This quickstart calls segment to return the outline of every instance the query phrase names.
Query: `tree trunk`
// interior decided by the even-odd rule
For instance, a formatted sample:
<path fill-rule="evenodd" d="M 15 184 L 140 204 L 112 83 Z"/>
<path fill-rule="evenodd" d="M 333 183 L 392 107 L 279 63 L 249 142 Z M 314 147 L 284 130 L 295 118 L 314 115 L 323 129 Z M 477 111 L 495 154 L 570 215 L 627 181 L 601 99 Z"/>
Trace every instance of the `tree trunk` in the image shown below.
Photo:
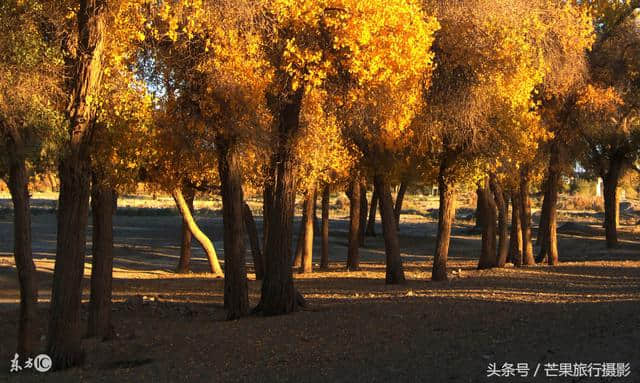
<path fill-rule="evenodd" d="M 482 199 L 484 195 L 479 185 L 476 189 L 476 197 L 477 195 L 476 201 L 475 224 L 475 228 L 480 228 L 484 226 L 483 222 L 482 221 L 484 218 L 484 214 L 482 211 L 483 206 L 484 208 L 484 203 Z"/>
<path fill-rule="evenodd" d="M 617 191 L 619 180 L 622 170 L 623 161 L 621 160 L 619 155 L 614 155 L 610 161 L 609 168 L 606 174 L 603 175 L 604 203 L 605 212 L 604 216 L 604 220 L 606 243 L 607 248 L 614 248 L 618 246 L 617 232 L 617 228 L 619 213 L 619 208 Z"/>
<path fill-rule="evenodd" d="M 323 189 L 322 200 L 322 239 L 320 268 L 324 270 L 329 268 L 329 215 L 330 193 L 330 189 L 329 185 L 325 185 Z"/>
<path fill-rule="evenodd" d="M 277 315 L 290 313 L 305 305 L 304 298 L 296 290 L 293 283 L 291 263 L 291 233 L 295 196 L 295 169 L 293 156 L 290 146 L 299 130 L 301 102 L 303 93 L 300 89 L 292 96 L 292 100 L 284 102 L 279 111 L 278 134 L 278 141 L 274 161 L 274 168 L 276 172 L 273 205 L 270 209 L 269 224 L 269 232 L 265 249 L 266 271 L 262 286 L 260 302 L 254 311 L 261 312 L 265 315 Z"/>
<path fill-rule="evenodd" d="M 187 221 L 183 215 L 182 223 L 181 238 L 181 246 L 179 263 L 176 270 L 177 273 L 189 273 L 190 269 L 191 249 L 192 235 Z M 189 210 L 193 216 L 194 210 L 195 189 L 185 186 L 183 189 L 183 194 Z"/>
<path fill-rule="evenodd" d="M 545 184 L 546 189 L 544 199 L 542 216 L 546 217 L 544 221 L 541 218 L 541 224 L 538 232 L 542 234 L 540 251 L 536 260 L 541 263 L 547 257 L 549 265 L 557 265 L 558 261 L 557 234 L 557 203 L 560 178 L 561 174 L 558 143 L 552 143 L 549 167 L 547 180 Z"/>
<path fill-rule="evenodd" d="M 67 144 L 60 162 L 60 188 L 58 208 L 56 259 L 53 280 L 47 353 L 51 357 L 53 369 L 63 369 L 79 364 L 83 361 L 83 353 L 81 349 L 81 333 L 80 314 L 82 291 L 81 284 L 83 276 L 90 188 L 90 147 L 94 129 L 95 105 L 87 100 L 95 96 L 100 86 L 103 68 L 102 63 L 103 37 L 103 16 L 107 5 L 101 0 L 80 0 L 77 16 L 78 24 L 78 56 L 68 75 L 71 93 L 68 114 L 70 140 Z"/>
<path fill-rule="evenodd" d="M 408 182 L 404 181 L 402 181 L 399 188 L 396 198 L 394 210 L 394 215 L 397 229 L 399 230 L 400 226 L 400 218 L 403 202 L 404 197 L 408 186 Z"/>
<path fill-rule="evenodd" d="M 303 244 L 301 272 L 304 273 L 311 273 L 313 268 L 312 262 L 314 233 L 314 213 L 316 194 L 316 189 L 314 186 L 313 189 L 308 191 L 306 196 L 305 206 L 306 210 L 304 215 L 306 220 L 302 223 L 305 227 L 304 231 Z"/>
<path fill-rule="evenodd" d="M 36 270 L 32 254 L 31 231 L 31 222 L 27 170 L 21 140 L 16 131 L 13 138 L 8 141 L 9 178 L 8 183 L 13 203 L 14 243 L 14 256 L 20 289 L 20 308 L 17 347 L 18 354 L 32 355 L 37 346 L 37 312 L 38 294 Z"/>
<path fill-rule="evenodd" d="M 267 178 L 264 185 L 263 196 L 263 238 L 262 245 L 263 251 L 266 247 L 268 233 L 270 210 L 273 204 L 273 183 L 271 179 Z"/>
<path fill-rule="evenodd" d="M 111 339 L 114 334 L 111 318 L 113 257 L 113 220 L 114 210 L 113 197 L 114 191 L 98 173 L 94 171 L 91 194 L 92 220 L 92 258 L 91 281 L 88 323 L 88 336 L 94 336 L 106 340 Z"/>
<path fill-rule="evenodd" d="M 508 222 L 508 203 L 503 190 L 494 175 L 493 175 L 490 182 L 491 189 L 494 195 L 495 203 L 498 210 L 498 239 L 497 262 L 497 267 L 504 267 L 506 263 L 509 250 L 508 237 L 509 233 Z"/>
<path fill-rule="evenodd" d="M 375 186 L 378 190 L 380 203 L 384 242 L 385 242 L 386 264 L 386 284 L 400 284 L 405 282 L 405 279 L 400 251 L 396 225 L 390 188 L 388 184 L 385 180 L 382 175 L 375 175 L 374 180 Z"/>
<path fill-rule="evenodd" d="M 497 209 L 494 198 L 490 189 L 489 182 L 486 178 L 478 184 L 478 189 L 482 194 L 481 200 L 483 204 L 481 208 L 481 213 L 483 216 L 481 220 L 482 224 L 482 231 L 481 254 L 477 269 L 488 269 L 497 266 L 496 239 L 497 229 L 496 225 L 497 217 Z"/>
<path fill-rule="evenodd" d="M 302 209 L 302 215 L 298 233 L 295 252 L 293 261 L 292 266 L 295 270 L 301 268 L 302 264 L 302 259 L 305 241 L 305 237 L 306 223 L 308 219 L 307 214 L 309 210 L 308 205 L 309 201 L 305 193 Z"/>
<path fill-rule="evenodd" d="M 264 262 L 259 240 L 257 226 L 251 210 L 248 204 L 244 201 L 243 206 L 243 218 L 246 230 L 248 234 L 251 250 L 256 278 L 256 280 L 262 280 L 264 273 Z"/>
<path fill-rule="evenodd" d="M 433 263 L 432 276 L 432 281 L 444 281 L 448 279 L 447 274 L 447 263 L 451 232 L 452 225 L 455 214 L 455 190 L 453 184 L 447 175 L 448 168 L 446 160 L 443 160 L 440 167 L 438 178 L 439 206 L 438 217 L 438 227 L 436 241 L 436 245 Z"/>
<path fill-rule="evenodd" d="M 367 225 L 366 230 L 366 236 L 376 236 L 375 230 L 376 214 L 377 209 L 378 205 L 379 191 L 374 187 L 372 195 L 371 202 L 369 209 L 369 213 Z"/>
<path fill-rule="evenodd" d="M 365 245 L 365 241 L 366 229 L 368 214 L 367 216 L 368 210 L 368 202 L 366 194 L 367 189 L 366 187 L 366 183 L 362 182 L 360 185 L 360 211 L 359 234 L 359 246 L 362 247 Z"/>
<path fill-rule="evenodd" d="M 548 189 L 549 191 L 548 181 L 550 174 L 548 174 L 546 179 L 543 184 L 544 195 L 541 210 L 538 233 L 536 240 L 536 244 L 541 247 L 540 252 L 536 260 L 537 263 L 541 262 L 544 260 L 539 258 L 541 253 L 545 253 L 546 256 L 546 250 L 543 249 L 546 235 L 548 235 L 547 231 L 548 227 L 549 202 Z"/>
<path fill-rule="evenodd" d="M 520 206 L 521 210 L 520 212 L 523 246 L 523 265 L 535 265 L 535 260 L 533 254 L 533 250 L 531 230 L 531 208 L 529 194 L 529 182 L 530 182 L 528 170 L 524 169 L 521 171 L 520 186 Z"/>
<path fill-rule="evenodd" d="M 511 196 L 512 206 L 512 214 L 509 247 L 509 257 L 512 263 L 516 266 L 522 266 L 522 250 L 523 246 L 522 241 L 522 233 L 520 213 L 521 213 L 521 206 L 519 192 L 514 191 Z"/>
<path fill-rule="evenodd" d="M 206 254 L 209 261 L 210 271 L 214 274 L 222 276 L 223 272 L 220 266 L 216 252 L 212 242 L 200 229 L 191 213 L 182 193 L 181 187 L 176 187 L 172 192 L 172 196 L 183 218 L 186 222 L 192 234 L 200 244 Z"/>
<path fill-rule="evenodd" d="M 359 181 L 353 181 L 350 188 L 349 199 L 350 197 L 350 222 L 348 244 L 348 252 L 346 264 L 347 269 L 351 271 L 359 270 L 359 244 L 360 222 L 360 211 L 361 189 Z"/>
<path fill-rule="evenodd" d="M 247 315 L 249 311 L 249 306 L 246 267 L 245 252 L 243 208 L 244 200 L 242 188 L 242 179 L 240 157 L 237 147 L 231 139 L 220 138 L 216 140 L 218 152 L 218 160 L 223 208 L 225 276 L 224 281 L 224 301 L 227 312 L 227 320 L 234 320 Z"/>

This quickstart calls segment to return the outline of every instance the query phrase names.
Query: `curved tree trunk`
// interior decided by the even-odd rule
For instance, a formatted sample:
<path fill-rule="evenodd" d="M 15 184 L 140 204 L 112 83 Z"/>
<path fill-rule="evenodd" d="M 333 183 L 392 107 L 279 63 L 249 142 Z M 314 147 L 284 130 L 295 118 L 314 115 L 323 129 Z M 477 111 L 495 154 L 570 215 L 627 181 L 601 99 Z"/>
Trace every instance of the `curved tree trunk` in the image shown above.
<path fill-rule="evenodd" d="M 248 204 L 244 201 L 243 206 L 243 218 L 245 226 L 249 239 L 253 261 L 256 278 L 256 280 L 262 280 L 264 273 L 264 262 L 259 240 L 257 226 L 251 210 Z"/>
<path fill-rule="evenodd" d="M 607 248 L 615 248 L 618 244 L 617 228 L 619 217 L 619 206 L 617 192 L 618 185 L 622 170 L 623 162 L 619 155 L 615 154 L 610 161 L 607 173 L 602 176 L 603 180 L 604 198 L 604 210 L 605 208 L 604 221 L 606 244 Z"/>
<path fill-rule="evenodd" d="M 549 265 L 557 265 L 558 261 L 557 234 L 557 203 L 559 186 L 561 173 L 558 143 L 553 143 L 551 149 L 551 153 L 547 179 L 546 184 L 545 197 L 546 207 L 543 202 L 543 212 L 542 214 L 545 218 L 544 222 L 541 218 L 541 224 L 539 230 L 542 234 L 540 251 L 537 258 L 537 262 L 542 262 L 547 257 Z"/>
<path fill-rule="evenodd" d="M 486 179 L 479 183 L 478 189 L 482 192 L 482 204 L 481 213 L 483 214 L 482 223 L 482 240 L 481 253 L 477 269 L 488 269 L 497 266 L 496 240 L 497 228 L 496 224 L 497 218 L 497 209 L 494 198 L 489 186 L 489 181 Z"/>
<path fill-rule="evenodd" d="M 188 222 L 183 215 L 181 234 L 181 242 L 180 257 L 178 265 L 176 269 L 176 273 L 188 273 L 190 270 L 191 248 L 192 236 Z M 195 189 L 185 186 L 183 189 L 183 194 L 188 207 L 193 216 L 194 210 Z"/>
<path fill-rule="evenodd" d="M 367 189 L 365 181 L 360 184 L 360 211 L 359 234 L 359 246 L 364 248 L 365 243 L 366 229 L 368 214 L 368 202 L 366 193 Z"/>
<path fill-rule="evenodd" d="M 14 256 L 20 289 L 20 304 L 19 325 L 17 341 L 17 353 L 30 355 L 35 351 L 37 337 L 36 328 L 38 295 L 36 270 L 32 254 L 31 231 L 31 222 L 28 183 L 28 177 L 22 144 L 18 133 L 14 132 L 13 137 L 9 140 L 8 147 L 9 177 L 8 184 L 13 204 L 14 242 Z"/>
<path fill-rule="evenodd" d="M 181 188 L 177 187 L 172 192 L 172 196 L 183 218 L 186 222 L 192 234 L 200 244 L 206 254 L 209 261 L 210 271 L 214 274 L 222 276 L 223 272 L 220 266 L 216 252 L 212 242 L 200 229 L 191 213 L 182 193 Z"/>
<path fill-rule="evenodd" d="M 112 339 L 114 333 L 111 318 L 112 294 L 113 250 L 113 222 L 114 208 L 113 199 L 114 191 L 98 173 L 94 171 L 93 175 L 91 195 L 92 219 L 92 261 L 88 327 L 87 335 L 98 337 L 104 340 Z"/>
<path fill-rule="evenodd" d="M 292 154 L 290 147 L 292 141 L 299 130 L 299 122 L 302 97 L 302 93 L 300 89 L 291 99 L 281 105 L 278 115 L 278 140 L 276 152 L 273 159 L 276 172 L 273 205 L 270 209 L 269 224 L 269 231 L 265 248 L 266 271 L 262 286 L 260 302 L 254 311 L 261 312 L 265 315 L 277 315 L 290 313 L 305 305 L 304 298 L 296 290 L 293 283 L 291 263 L 291 232 L 295 194 L 295 168 Z"/>
<path fill-rule="evenodd" d="M 369 213 L 367 225 L 366 230 L 366 236 L 376 236 L 375 230 L 376 214 L 378 203 L 379 193 L 374 184 L 374 186 L 371 201 L 369 208 Z"/>
<path fill-rule="evenodd" d="M 320 269 L 329 269 L 329 217 L 330 209 L 329 211 L 330 197 L 330 189 L 329 185 L 325 185 L 323 189 L 322 200 L 322 237 L 321 254 Z"/>
<path fill-rule="evenodd" d="M 524 168 L 521 172 L 520 185 L 520 212 L 523 247 L 523 265 L 535 265 L 535 260 L 533 254 L 533 250 L 531 228 L 531 208 L 529 194 L 529 172 Z"/>
<path fill-rule="evenodd" d="M 247 315 L 249 311 L 249 306 L 246 267 L 244 233 L 245 224 L 243 217 L 243 208 L 244 200 L 242 188 L 242 179 L 240 159 L 240 154 L 234 142 L 223 138 L 216 140 L 218 152 L 218 164 L 221 183 L 221 191 L 223 207 L 224 241 L 224 256 L 225 260 L 224 279 L 224 304 L 227 311 L 227 320 L 234 320 Z"/>
<path fill-rule="evenodd" d="M 348 242 L 348 251 L 346 265 L 347 269 L 351 271 L 359 270 L 359 236 L 360 228 L 359 230 L 360 220 L 360 183 L 357 181 L 353 181 L 351 185 L 349 194 L 350 202 L 350 222 Z"/>
<path fill-rule="evenodd" d="M 446 160 L 443 160 L 440 167 L 438 178 L 439 206 L 438 217 L 438 226 L 433 264 L 432 275 L 431 279 L 434 281 L 443 281 L 448 279 L 447 274 L 447 263 L 451 232 L 452 225 L 455 214 L 455 191 L 453 183 L 447 176 L 448 169 Z"/>
<path fill-rule="evenodd" d="M 316 195 L 316 189 L 314 186 L 313 189 L 308 191 L 306 194 L 305 208 L 306 210 L 304 215 L 305 219 L 302 223 L 305 228 L 304 230 L 301 269 L 301 273 L 311 273 L 313 268 L 312 265 L 314 230 L 314 220 L 315 214 L 314 214 Z"/>
<path fill-rule="evenodd" d="M 384 240 L 385 244 L 386 262 L 386 284 L 400 284 L 405 282 L 405 279 L 400 251 L 398 237 L 396 227 L 390 188 L 382 175 L 376 175 L 374 178 L 375 187 L 379 190 L 379 196 Z"/>
<path fill-rule="evenodd" d="M 69 132 L 70 139 L 60 160 L 60 188 L 58 208 L 56 259 L 54 271 L 48 336 L 47 353 L 51 358 L 54 369 L 63 369 L 80 364 L 83 360 L 83 353 L 81 349 L 81 333 L 80 314 L 82 291 L 81 284 L 84 272 L 84 260 L 86 248 L 86 230 L 89 207 L 90 181 L 90 147 L 94 129 L 95 106 L 86 101 L 96 94 L 100 86 L 103 68 L 102 60 L 105 2 L 101 0 L 80 0 L 77 16 L 78 24 L 78 52 L 83 52 L 77 58 L 68 75 L 71 83 L 71 96 L 68 110 Z"/>
<path fill-rule="evenodd" d="M 522 238 L 521 217 L 520 219 L 521 207 L 519 192 L 514 191 L 511 195 L 512 209 L 512 214 L 509 245 L 509 258 L 515 266 L 522 266 L 522 249 L 523 247 Z"/>
<path fill-rule="evenodd" d="M 494 175 L 493 175 L 490 181 L 490 186 L 493 193 L 495 202 L 498 212 L 498 238 L 497 261 L 497 267 L 504 267 L 507 260 L 509 249 L 508 238 L 509 234 L 508 221 L 508 204 L 506 195 Z"/>
<path fill-rule="evenodd" d="M 400 225 L 400 218 L 404 197 L 408 186 L 408 182 L 404 181 L 401 182 L 401 183 L 396 197 L 394 209 L 394 214 L 396 225 L 399 231 Z"/>

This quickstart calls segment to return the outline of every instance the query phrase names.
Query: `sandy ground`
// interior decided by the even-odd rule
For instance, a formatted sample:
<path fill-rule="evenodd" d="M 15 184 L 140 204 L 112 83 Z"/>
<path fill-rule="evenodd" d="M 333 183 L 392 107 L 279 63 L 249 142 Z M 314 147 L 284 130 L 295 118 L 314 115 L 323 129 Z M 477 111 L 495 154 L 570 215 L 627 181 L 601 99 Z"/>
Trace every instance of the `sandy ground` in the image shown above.
<path fill-rule="evenodd" d="M 33 382 L 118 381 L 314 382 L 391 381 L 449 382 L 532 381 L 569 382 L 640 382 L 640 234 L 634 224 L 636 216 L 623 217 L 620 249 L 606 251 L 598 215 L 592 212 L 562 212 L 560 226 L 570 220 L 559 235 L 562 265 L 555 267 L 542 266 L 475 271 L 480 242 L 470 223 L 460 219 L 454 228 L 450 256 L 450 281 L 437 283 L 429 281 L 436 226 L 424 202 L 417 211 L 407 211 L 403 219 L 400 238 L 408 284 L 401 286 L 384 286 L 384 248 L 381 236 L 370 238 L 362 251 L 363 269 L 358 272 L 344 272 L 347 231 L 346 211 L 334 210 L 335 218 L 331 222 L 331 271 L 296 276 L 295 284 L 310 302 L 308 310 L 282 317 L 252 317 L 230 322 L 224 321 L 222 302 L 222 281 L 209 275 L 202 251 L 194 244 L 193 274 L 174 275 L 179 250 L 180 218 L 160 204 L 169 202 L 130 201 L 115 219 L 114 324 L 119 337 L 110 342 L 85 339 L 86 363 L 81 367 L 55 373 L 9 373 L 17 326 L 18 289 L 11 251 L 11 216 L 1 209 L 8 201 L 0 199 L 0 356 L 0 380 Z M 538 363 L 630 362 L 632 374 L 627 378 L 486 378 L 489 363 L 528 363 L 533 371 Z M 33 216 L 34 248 L 39 275 L 41 304 L 40 333 L 45 334 L 55 249 L 55 215 L 49 210 L 56 204 L 43 195 Z M 211 235 L 222 259 L 222 227 L 215 201 L 195 204 L 202 209 L 197 219 L 206 233 Z M 250 273 L 250 300 L 253 305 L 259 300 L 260 285 Z M 145 205 L 150 215 L 134 210 Z M 85 277 L 85 302 L 88 297 L 88 281 Z M 91 275 L 89 261 L 84 276 Z"/>

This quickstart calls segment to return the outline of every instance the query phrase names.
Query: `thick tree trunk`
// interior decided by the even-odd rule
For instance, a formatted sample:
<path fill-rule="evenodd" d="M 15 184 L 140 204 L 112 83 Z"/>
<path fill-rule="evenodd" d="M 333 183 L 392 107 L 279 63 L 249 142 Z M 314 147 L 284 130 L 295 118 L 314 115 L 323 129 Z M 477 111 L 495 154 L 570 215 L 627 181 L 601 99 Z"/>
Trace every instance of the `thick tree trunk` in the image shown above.
<path fill-rule="evenodd" d="M 359 270 L 359 236 L 360 228 L 359 230 L 360 220 L 360 196 L 361 190 L 359 181 L 353 181 L 350 190 L 350 222 L 348 244 L 348 251 L 346 265 L 347 269 L 351 271 Z"/>
<path fill-rule="evenodd" d="M 244 200 L 242 188 L 242 179 L 240 157 L 237 146 L 229 139 L 220 138 L 216 140 L 218 152 L 218 160 L 223 208 L 225 276 L 224 281 L 224 304 L 227 311 L 227 320 L 234 320 L 247 315 L 249 311 L 248 291 L 246 269 L 244 231 L 245 225 L 243 217 L 243 208 Z"/>
<path fill-rule="evenodd" d="M 209 261 L 210 271 L 214 274 L 221 276 L 223 275 L 214 246 L 210 239 L 201 231 L 189 209 L 180 187 L 176 187 L 172 192 L 172 196 L 183 218 L 186 222 L 192 234 L 200 244 L 202 248 L 205 252 Z"/>
<path fill-rule="evenodd" d="M 394 209 L 394 215 L 397 229 L 399 230 L 400 226 L 400 218 L 404 197 L 408 186 L 408 182 L 404 181 L 401 182 L 401 183 L 396 197 Z"/>
<path fill-rule="evenodd" d="M 264 273 L 264 262 L 259 240 L 257 226 L 250 207 L 245 201 L 243 204 L 243 218 L 245 226 L 249 239 L 256 278 L 256 280 L 262 280 Z"/>
<path fill-rule="evenodd" d="M 541 210 L 540 216 L 539 227 L 536 242 L 541 248 L 536 261 L 538 263 L 543 261 L 543 259 L 539 259 L 541 253 L 545 253 L 546 256 L 546 251 L 544 248 L 545 238 L 548 234 L 547 230 L 549 222 L 548 223 L 549 205 L 549 197 L 548 192 L 549 188 L 548 184 L 549 174 L 543 184 L 544 195 Z"/>
<path fill-rule="evenodd" d="M 323 189 L 322 200 L 322 236 L 321 255 L 320 268 L 324 270 L 329 268 L 329 219 L 330 189 L 329 185 L 325 185 Z"/>
<path fill-rule="evenodd" d="M 79 364 L 83 361 L 83 353 L 81 349 L 81 334 L 80 313 L 82 292 L 81 283 L 84 271 L 84 261 L 86 246 L 86 230 L 89 206 L 90 182 L 90 146 L 94 128 L 95 106 L 87 100 L 96 95 L 101 83 L 102 71 L 103 30 L 104 29 L 103 16 L 107 5 L 101 0 L 80 0 L 77 16 L 78 22 L 78 56 L 75 64 L 68 74 L 71 81 L 71 96 L 68 111 L 69 131 L 70 139 L 60 162 L 60 191 L 59 195 L 56 258 L 53 280 L 47 350 L 54 369 L 63 369 Z"/>
<path fill-rule="evenodd" d="M 379 191 L 374 187 L 372 195 L 371 202 L 369 209 L 369 213 L 367 225 L 366 230 L 366 236 L 376 236 L 375 230 L 376 214 L 377 209 L 378 205 Z"/>
<path fill-rule="evenodd" d="M 511 194 L 512 210 L 512 214 L 509 247 L 509 258 L 515 266 L 522 266 L 522 247 L 523 249 L 522 240 L 522 233 L 520 213 L 521 213 L 521 206 L 519 192 L 515 191 Z"/>
<path fill-rule="evenodd" d="M 482 230 L 481 253 L 477 269 L 489 269 L 497 266 L 496 240 L 497 228 L 496 222 L 497 220 L 497 209 L 494 198 L 489 185 L 489 181 L 486 179 L 480 182 L 478 187 L 482 194 L 481 200 L 483 204 L 481 210 L 483 217 L 481 221 L 482 223 Z"/>
<path fill-rule="evenodd" d="M 267 241 L 268 231 L 269 224 L 270 210 L 273 204 L 273 189 L 274 189 L 272 180 L 268 177 L 264 184 L 263 197 L 263 235 L 262 248 L 265 249 Z"/>
<path fill-rule="evenodd" d="M 366 183 L 362 182 L 360 185 L 360 211 L 359 234 L 359 246 L 363 247 L 365 244 L 366 229 L 368 214 L 368 202 L 366 194 L 367 189 L 366 187 Z"/>
<path fill-rule="evenodd" d="M 523 247 L 523 265 L 535 265 L 535 260 L 533 254 L 533 249 L 531 229 L 531 207 L 529 193 L 529 172 L 524 168 L 521 172 L 520 185 L 520 206 L 521 210 L 520 212 Z"/>
<path fill-rule="evenodd" d="M 189 228 L 189 225 L 184 215 L 182 221 L 181 240 L 180 259 L 176 271 L 178 273 L 189 273 L 190 269 L 192 234 Z M 193 216 L 194 210 L 195 189 L 185 186 L 183 189 L 183 194 L 190 212 Z"/>
<path fill-rule="evenodd" d="M 614 248 L 618 246 L 617 229 L 619 217 L 619 207 L 617 191 L 619 181 L 622 171 L 623 161 L 621 160 L 619 155 L 614 155 L 610 161 L 609 168 L 606 174 L 603 174 L 604 204 L 605 213 L 604 216 L 604 223 L 607 248 Z"/>
<path fill-rule="evenodd" d="M 302 223 L 305 227 L 304 231 L 303 244 L 301 272 L 304 273 L 311 273 L 313 268 L 312 260 L 313 252 L 314 230 L 315 229 L 314 225 L 316 192 L 316 188 L 314 186 L 313 189 L 307 192 L 305 206 L 306 209 L 305 214 L 305 221 Z"/>
<path fill-rule="evenodd" d="M 19 324 L 17 342 L 17 354 L 31 355 L 35 350 L 37 337 L 37 312 L 38 294 L 36 270 L 32 255 L 31 232 L 31 222 L 27 170 L 21 142 L 16 132 L 14 139 L 8 142 L 9 177 L 8 184 L 13 203 L 14 243 L 14 256 L 20 289 L 20 305 Z"/>
<path fill-rule="evenodd" d="M 448 279 L 447 274 L 447 263 L 452 224 L 455 214 L 455 192 L 454 185 L 447 176 L 448 169 L 446 161 L 443 161 L 440 167 L 438 178 L 439 206 L 438 217 L 438 226 L 432 273 L 432 281 L 443 281 Z"/>
<path fill-rule="evenodd" d="M 491 189 L 494 195 L 495 204 L 496 204 L 498 212 L 498 238 L 497 261 L 497 267 L 503 267 L 506 263 L 509 251 L 509 247 L 508 238 L 509 234 L 508 219 L 508 202 L 505 193 L 495 177 L 494 175 L 490 182 Z"/>
<path fill-rule="evenodd" d="M 98 337 L 104 340 L 112 339 L 114 332 L 111 319 L 112 281 L 113 261 L 113 218 L 114 210 L 113 197 L 114 191 L 98 173 L 94 171 L 93 175 L 91 195 L 92 219 L 92 261 L 90 297 L 87 335 Z"/>
<path fill-rule="evenodd" d="M 379 193 L 380 206 L 386 257 L 386 284 L 400 284 L 405 282 L 405 279 L 400 251 L 396 225 L 390 188 L 382 175 L 376 175 L 374 178 L 375 187 L 378 189 Z"/>
<path fill-rule="evenodd" d="M 265 315 L 277 315 L 290 313 L 305 305 L 304 298 L 296 290 L 293 283 L 291 263 L 291 232 L 295 194 L 295 169 L 292 152 L 290 146 L 299 129 L 299 121 L 302 97 L 302 91 L 298 91 L 289 101 L 284 103 L 279 111 L 278 134 L 278 142 L 276 152 L 274 156 L 274 166 L 276 170 L 275 187 L 273 205 L 270 209 L 269 228 L 265 250 L 266 271 L 262 286 L 260 302 L 254 311 L 261 312 Z"/>
<path fill-rule="evenodd" d="M 537 258 L 537 262 L 542 262 L 547 257 L 549 265 L 557 265 L 558 261 L 557 234 L 557 206 L 558 192 L 561 173 L 560 164 L 558 143 L 552 143 L 550 160 L 547 180 L 545 184 L 546 189 L 544 198 L 543 209 L 542 216 L 546 217 L 543 222 L 542 218 L 538 233 L 542 233 L 540 245 L 540 251 Z"/>

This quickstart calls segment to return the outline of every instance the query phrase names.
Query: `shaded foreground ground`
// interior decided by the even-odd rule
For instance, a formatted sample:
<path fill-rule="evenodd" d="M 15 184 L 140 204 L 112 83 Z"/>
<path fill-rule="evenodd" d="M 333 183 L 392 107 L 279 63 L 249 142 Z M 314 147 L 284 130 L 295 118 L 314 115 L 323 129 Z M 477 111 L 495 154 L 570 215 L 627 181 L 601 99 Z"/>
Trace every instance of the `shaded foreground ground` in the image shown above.
<path fill-rule="evenodd" d="M 346 252 L 346 220 L 332 220 L 332 271 L 296 276 L 296 285 L 310 302 L 309 310 L 282 317 L 253 317 L 226 323 L 222 306 L 222 280 L 212 279 L 202 258 L 195 259 L 193 275 L 177 275 L 170 272 L 177 262 L 179 218 L 174 216 L 144 217 L 119 215 L 116 219 L 116 253 L 114 289 L 114 323 L 119 337 L 111 342 L 84 341 L 87 359 L 83 367 L 52 373 L 9 373 L 9 363 L 14 351 L 17 326 L 17 282 L 10 251 L 10 217 L 0 218 L 0 321 L 0 381 L 150 381 L 157 382 L 196 381 L 234 382 L 245 381 L 294 381 L 298 382 L 407 381 L 437 382 L 532 381 L 524 378 L 485 378 L 489 363 L 529 363 L 533 370 L 537 363 L 562 362 L 630 362 L 632 373 L 628 379 L 587 379 L 555 378 L 535 380 L 557 382 L 640 382 L 640 237 L 632 226 L 623 228 L 621 249 L 606 252 L 600 226 L 586 217 L 560 238 L 562 264 L 556 268 L 541 266 L 485 271 L 475 271 L 480 239 L 466 224 L 456 225 L 452 244 L 450 282 L 429 282 L 434 224 L 424 220 L 405 220 L 400 234 L 408 280 L 404 286 L 384 286 L 383 244 L 380 237 L 367 239 L 362 272 L 344 272 L 342 261 Z M 55 217 L 51 214 L 34 215 L 34 236 L 40 280 L 41 334 L 45 333 L 55 242 Z M 218 217 L 199 220 L 214 237 L 219 250 L 222 233 Z M 252 304 L 258 303 L 260 286 L 250 274 L 250 297 Z M 88 282 L 85 278 L 85 301 L 88 296 Z"/>

